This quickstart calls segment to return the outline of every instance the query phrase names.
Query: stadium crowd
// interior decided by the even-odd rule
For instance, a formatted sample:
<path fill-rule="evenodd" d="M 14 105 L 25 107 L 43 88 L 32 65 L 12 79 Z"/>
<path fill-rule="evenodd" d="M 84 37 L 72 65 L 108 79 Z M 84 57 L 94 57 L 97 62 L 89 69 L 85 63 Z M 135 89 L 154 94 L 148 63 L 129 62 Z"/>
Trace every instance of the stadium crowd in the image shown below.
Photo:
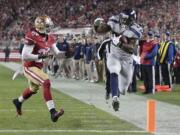
<path fill-rule="evenodd" d="M 177 0 L 170 0 L 172 1 L 164 0 L 157 1 L 155 0 L 138 0 L 134 1 L 130 0 L 66 0 L 37 0 L 14 0 L 11 2 L 9 2 L 13 0 L 0 0 L 0 14 L 2 15 L 2 19 L 0 21 L 0 45 L 3 46 L 11 45 L 15 49 L 19 48 L 19 44 L 23 44 L 21 38 L 32 26 L 33 21 L 35 17 L 39 15 L 46 14 L 50 16 L 54 22 L 56 27 L 69 28 L 91 27 L 95 18 L 102 17 L 106 20 L 111 16 L 119 13 L 123 9 L 127 7 L 133 7 L 137 12 L 137 19 L 138 23 L 144 27 L 144 31 L 145 35 L 148 31 L 153 31 L 153 33 L 158 34 L 163 33 L 168 30 L 171 34 L 171 38 L 173 38 L 174 42 L 179 42 L 180 35 L 180 25 L 179 4 Z M 97 36 L 89 37 L 75 37 L 68 41 L 67 41 L 63 35 L 59 35 L 57 45 L 59 49 L 65 51 L 65 57 L 60 61 L 54 58 L 47 62 L 47 68 L 46 70 L 56 77 L 59 76 L 64 76 L 70 78 L 87 80 L 91 82 L 96 82 L 103 79 L 103 74 L 105 74 L 104 63 L 97 60 L 97 49 L 101 42 L 101 40 Z M 175 66 L 178 72 L 180 67 L 179 58 L 179 50 L 175 58 Z"/>
<path fill-rule="evenodd" d="M 37 0 L 39 1 L 33 0 L 17 0 L 10 2 L 13 0 L 0 0 L 0 13 L 2 17 L 0 21 L 0 37 L 7 36 L 5 35 L 13 36 L 17 37 L 28 30 L 31 26 L 32 21 L 37 15 L 46 14 L 50 16 L 54 21 L 56 26 L 75 28 L 80 27 L 86 27 L 91 25 L 96 17 L 102 17 L 107 20 L 107 19 L 114 14 L 118 14 L 121 10 L 127 7 L 133 7 L 137 11 L 138 15 L 138 23 L 144 25 L 146 30 L 151 29 L 157 32 L 161 32 L 168 29 L 170 31 L 174 33 L 178 33 L 180 26 L 179 7 L 178 9 L 179 4 L 177 0 L 170 0 L 172 1 L 164 0 L 157 1 L 155 0 L 138 0 L 134 1 L 128 0 L 108 0 L 110 1 L 104 0 L 58 0 L 60 1 L 54 0 Z"/>
<path fill-rule="evenodd" d="M 56 77 L 61 76 L 69 78 L 88 80 L 90 82 L 94 82 L 101 81 L 106 78 L 105 75 L 106 71 L 105 66 L 103 61 L 99 61 L 98 59 L 97 52 L 100 45 L 102 41 L 96 37 L 83 37 L 79 36 L 74 38 L 71 40 L 66 40 L 65 36 L 61 34 L 58 38 L 58 41 L 57 46 L 60 50 L 65 52 L 65 56 L 64 58 L 60 60 L 53 58 L 47 63 L 48 67 L 46 70 L 52 75 Z M 157 56 L 156 61 L 151 64 L 155 66 L 153 63 L 156 63 L 158 66 L 165 63 L 170 63 L 174 72 L 176 72 L 173 74 L 174 80 L 178 83 L 180 83 L 179 77 L 180 59 L 179 57 L 180 47 L 179 43 L 173 40 L 172 39 L 169 32 L 163 33 L 163 35 L 161 38 L 157 35 L 153 34 L 149 36 L 149 32 L 147 33 L 146 33 L 142 41 L 140 41 L 139 48 L 140 46 L 139 52 L 137 52 L 141 57 L 142 58 L 141 54 L 143 53 L 143 46 L 148 39 L 147 37 L 151 37 L 151 41 L 152 40 L 157 43 L 159 50 L 158 48 L 159 51 L 152 56 L 154 60 L 155 56 L 156 58 Z M 170 48 L 165 51 L 163 50 L 166 56 L 169 54 L 168 57 L 161 57 L 160 55 L 162 55 L 163 52 L 160 52 L 162 44 L 170 39 L 171 38 L 173 44 L 171 50 Z M 143 66 L 143 60 L 141 60 L 142 61 L 136 65 L 142 64 Z M 155 82 L 155 83 L 159 84 L 161 80 Z M 150 53 L 152 53 L 152 50 L 150 50 Z M 162 58 L 161 59 L 161 63 L 160 61 L 160 57 Z M 104 52 L 104 56 L 105 54 L 107 52 Z M 171 54 L 168 52 L 172 52 L 172 54 Z"/>

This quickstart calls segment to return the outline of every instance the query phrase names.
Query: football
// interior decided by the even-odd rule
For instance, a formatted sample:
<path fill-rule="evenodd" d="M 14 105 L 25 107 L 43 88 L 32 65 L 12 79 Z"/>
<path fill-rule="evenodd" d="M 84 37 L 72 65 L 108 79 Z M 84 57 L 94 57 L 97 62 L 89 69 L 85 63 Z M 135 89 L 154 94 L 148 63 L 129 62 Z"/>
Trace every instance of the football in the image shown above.
<path fill-rule="evenodd" d="M 94 21 L 94 26 L 98 27 L 100 24 L 104 22 L 104 19 L 102 18 L 96 18 Z"/>
<path fill-rule="evenodd" d="M 75 135 L 151 135 L 180 135 L 180 44 L 180 0 L 0 0 L 0 111 L 0 135 L 6 134 L 15 135 L 29 134 L 34 135 L 54 134 Z"/>
<path fill-rule="evenodd" d="M 97 32 L 97 31 L 100 26 L 104 21 L 104 19 L 102 18 L 98 18 L 94 20 L 93 26 L 95 31 Z"/>

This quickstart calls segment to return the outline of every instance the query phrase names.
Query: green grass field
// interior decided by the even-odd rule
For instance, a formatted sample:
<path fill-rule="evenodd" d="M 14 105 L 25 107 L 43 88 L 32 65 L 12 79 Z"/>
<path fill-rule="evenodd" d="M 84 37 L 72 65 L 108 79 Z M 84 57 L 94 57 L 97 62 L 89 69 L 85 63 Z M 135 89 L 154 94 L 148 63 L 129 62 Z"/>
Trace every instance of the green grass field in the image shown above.
<path fill-rule="evenodd" d="M 179 105 L 180 107 L 180 85 L 176 84 L 173 85 L 173 91 L 171 92 L 157 92 L 154 94 L 149 94 L 145 95 L 141 93 L 143 92 L 139 90 L 138 87 L 139 85 L 143 85 L 143 82 L 141 81 L 137 81 L 137 86 L 138 84 L 137 89 L 137 93 L 135 94 L 142 96 L 144 96 L 148 99 L 154 99 L 160 101 L 161 101 L 172 104 Z M 100 85 L 105 85 L 105 83 L 104 82 L 100 82 Z"/>
<path fill-rule="evenodd" d="M 142 130 L 131 124 L 117 118 L 105 112 L 98 109 L 93 106 L 85 104 L 62 93 L 58 92 L 54 90 L 53 93 L 54 100 L 57 107 L 63 106 L 65 110 L 64 116 L 56 123 L 52 123 L 50 120 L 50 116 L 47 110 L 47 108 L 43 100 L 42 93 L 41 91 L 23 104 L 23 116 L 19 117 L 16 116 L 15 108 L 12 103 L 12 99 L 20 95 L 23 89 L 27 87 L 27 83 L 26 79 L 22 76 L 13 81 L 11 79 L 13 72 L 5 67 L 0 66 L 0 126 L 0 134 L 5 135 L 25 135 L 29 134 L 34 135 L 47 135 L 45 134 L 52 135 L 56 134 L 69 135 L 150 135 L 147 133 L 142 132 L 132 133 L 122 132 L 125 131 L 142 131 Z M 62 130 L 60 132 L 54 130 Z M 116 133 L 115 131 L 121 131 Z M 11 131 L 14 130 L 14 132 Z"/>
<path fill-rule="evenodd" d="M 139 90 L 137 94 L 140 95 L 144 96 L 150 99 L 154 99 L 165 102 L 172 104 L 179 105 L 180 107 L 180 85 L 174 84 L 173 89 L 173 91 L 169 92 L 157 92 L 154 94 L 153 94 L 142 95 L 142 94 Z M 137 83 L 142 85 L 142 82 L 138 81 L 140 82 Z"/>

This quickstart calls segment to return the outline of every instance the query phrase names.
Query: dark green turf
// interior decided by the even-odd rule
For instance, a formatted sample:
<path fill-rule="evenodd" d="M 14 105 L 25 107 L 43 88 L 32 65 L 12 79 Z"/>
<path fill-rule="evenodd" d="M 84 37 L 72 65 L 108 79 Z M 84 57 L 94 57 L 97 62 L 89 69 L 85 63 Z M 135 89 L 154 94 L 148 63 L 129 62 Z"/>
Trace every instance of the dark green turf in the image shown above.
<path fill-rule="evenodd" d="M 27 87 L 27 80 L 22 76 L 17 77 L 17 79 L 13 81 L 11 79 L 13 72 L 5 67 L 0 66 L 0 125 L 0 131 L 3 129 L 31 130 L 34 129 L 40 130 L 43 129 L 52 130 L 50 129 L 75 130 L 81 129 L 86 130 L 120 130 L 127 131 L 142 130 L 131 124 L 117 118 L 105 112 L 98 109 L 93 106 L 85 104 L 62 93 L 53 90 L 53 96 L 57 107 L 63 106 L 65 110 L 64 116 L 56 123 L 52 123 L 50 120 L 50 116 L 46 106 L 43 99 L 41 90 L 35 95 L 30 99 L 23 104 L 23 116 L 19 117 L 16 117 L 15 109 L 12 103 L 12 99 L 20 95 L 23 89 Z M 81 133 L 65 133 L 67 132 L 59 133 L 38 133 L 40 132 L 34 133 L 5 133 L 0 132 L 0 134 L 5 135 L 46 135 L 46 134 L 51 135 L 57 134 L 66 135 L 148 135 L 148 133 L 105 133 L 107 132 L 99 133 L 89 133 L 85 132 Z"/>

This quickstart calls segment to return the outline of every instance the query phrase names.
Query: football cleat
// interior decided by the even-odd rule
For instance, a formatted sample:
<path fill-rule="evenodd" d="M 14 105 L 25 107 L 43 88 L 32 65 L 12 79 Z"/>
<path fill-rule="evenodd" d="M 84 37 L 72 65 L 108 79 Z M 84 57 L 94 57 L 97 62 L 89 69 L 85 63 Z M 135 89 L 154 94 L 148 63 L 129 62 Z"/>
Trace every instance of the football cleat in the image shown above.
<path fill-rule="evenodd" d="M 119 104 L 118 97 L 116 96 L 114 96 L 112 102 L 112 104 L 114 111 L 118 111 L 119 109 Z"/>
<path fill-rule="evenodd" d="M 21 106 L 22 108 L 22 103 L 18 101 L 20 100 L 16 99 L 13 99 L 13 104 L 15 105 L 16 109 L 17 115 L 22 115 Z"/>
<path fill-rule="evenodd" d="M 60 117 L 64 114 L 64 109 L 62 107 L 59 112 L 55 111 L 51 113 L 51 119 L 53 122 L 57 122 L 57 121 L 59 118 Z"/>

